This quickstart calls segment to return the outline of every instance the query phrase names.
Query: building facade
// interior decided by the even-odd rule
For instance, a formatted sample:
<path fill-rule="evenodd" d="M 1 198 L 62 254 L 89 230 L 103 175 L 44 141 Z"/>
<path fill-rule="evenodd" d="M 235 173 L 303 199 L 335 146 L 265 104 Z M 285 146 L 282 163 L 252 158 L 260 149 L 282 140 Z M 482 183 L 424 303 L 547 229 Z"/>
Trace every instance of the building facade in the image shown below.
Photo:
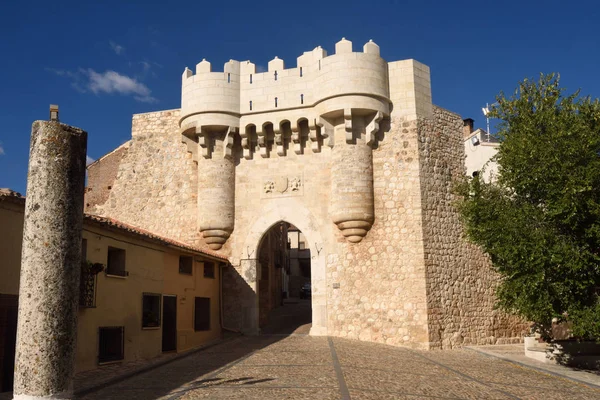
<path fill-rule="evenodd" d="M 473 129 L 473 119 L 465 119 L 464 124 L 463 133 L 464 137 L 465 161 L 466 172 L 467 176 L 471 176 L 475 173 L 481 174 L 482 178 L 488 182 L 498 175 L 498 165 L 494 158 L 497 154 L 500 143 L 499 139 L 480 128 Z"/>
<path fill-rule="evenodd" d="M 133 115 L 131 140 L 90 166 L 86 208 L 88 213 L 117 219 L 167 237 L 219 252 L 228 258 L 231 267 L 224 270 L 224 297 L 233 304 L 224 307 L 224 323 L 249 334 L 260 332 L 260 247 L 265 234 L 282 220 L 300 229 L 310 254 L 312 294 L 312 334 L 337 336 L 424 349 L 450 348 L 467 344 L 489 344 L 519 340 L 527 325 L 494 309 L 494 289 L 498 278 L 491 269 L 488 258 L 480 250 L 464 241 L 459 217 L 454 207 L 453 180 L 466 172 L 462 117 L 432 104 L 429 67 L 414 60 L 387 62 L 380 55 L 380 48 L 370 40 L 360 52 L 354 52 L 352 42 L 342 38 L 331 56 L 320 46 L 299 56 L 295 68 L 286 68 L 283 60 L 275 57 L 261 73 L 250 61 L 230 61 L 217 73 L 206 59 L 182 74 L 182 108 Z"/>
<path fill-rule="evenodd" d="M 181 352 L 221 339 L 220 269 L 227 259 L 214 253 L 152 234 L 108 218 L 86 215 L 84 219 L 82 238 L 82 264 L 76 359 L 76 372 L 83 372 L 108 363 L 125 362 L 153 358 L 165 352 Z M 3 255 L 0 265 L 0 392 L 12 389 L 21 255 L 25 199 L 17 193 L 0 188 L 0 249 Z"/>

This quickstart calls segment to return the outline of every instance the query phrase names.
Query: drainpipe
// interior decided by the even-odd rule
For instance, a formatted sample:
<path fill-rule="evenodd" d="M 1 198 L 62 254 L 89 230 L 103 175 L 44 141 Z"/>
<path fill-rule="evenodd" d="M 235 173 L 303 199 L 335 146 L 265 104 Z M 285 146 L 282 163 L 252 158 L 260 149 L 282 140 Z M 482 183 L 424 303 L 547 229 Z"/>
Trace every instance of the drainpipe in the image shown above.
<path fill-rule="evenodd" d="M 236 333 L 241 333 L 240 329 L 229 328 L 224 325 L 223 310 L 223 268 L 228 264 L 224 263 L 219 263 L 219 301 L 220 321 L 221 329 L 224 330 Z"/>

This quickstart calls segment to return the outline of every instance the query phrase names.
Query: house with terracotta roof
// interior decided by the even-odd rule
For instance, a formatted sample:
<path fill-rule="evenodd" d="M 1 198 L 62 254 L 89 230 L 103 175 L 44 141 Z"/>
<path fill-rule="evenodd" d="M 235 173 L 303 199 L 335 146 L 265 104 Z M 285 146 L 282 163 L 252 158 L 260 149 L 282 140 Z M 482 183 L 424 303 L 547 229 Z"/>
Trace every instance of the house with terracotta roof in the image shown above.
<path fill-rule="evenodd" d="M 77 372 L 93 369 L 105 364 L 154 358 L 165 352 L 180 352 L 195 348 L 219 339 L 221 335 L 221 268 L 228 262 L 225 257 L 217 253 L 165 238 L 112 219 L 85 214 L 82 235 L 82 257 L 76 364 Z M 0 391 L 11 390 L 14 358 L 25 198 L 18 193 L 7 189 L 0 189 L 0 249 L 2 256 L 0 263 Z"/>

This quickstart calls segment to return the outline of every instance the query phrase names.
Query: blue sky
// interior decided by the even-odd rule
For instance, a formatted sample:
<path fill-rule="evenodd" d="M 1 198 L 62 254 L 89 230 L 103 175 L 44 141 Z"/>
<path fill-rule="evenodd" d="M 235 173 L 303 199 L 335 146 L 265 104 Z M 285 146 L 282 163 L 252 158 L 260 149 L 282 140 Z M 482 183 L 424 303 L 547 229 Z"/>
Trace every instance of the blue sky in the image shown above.
<path fill-rule="evenodd" d="M 433 102 L 475 120 L 478 127 L 484 127 L 485 122 L 480 109 L 500 91 L 511 92 L 524 77 L 536 77 L 541 72 L 560 72 L 562 85 L 572 91 L 581 88 L 584 94 L 600 97 L 600 41 L 598 31 L 600 5 L 594 1 L 435 1 L 264 1 L 248 2 L 178 1 L 174 2 L 130 1 L 56 1 L 3 2 L 0 18 L 0 187 L 9 187 L 25 193 L 31 123 L 37 119 L 47 119 L 49 104 L 59 104 L 62 121 L 89 131 L 88 155 L 95 159 L 130 139 L 131 114 L 180 107 L 180 79 L 185 66 L 192 68 L 205 57 L 216 71 L 229 59 L 250 60 L 263 67 L 275 56 L 284 59 L 288 67 L 295 67 L 296 56 L 321 44 L 331 55 L 335 43 L 343 37 L 353 41 L 356 52 L 371 38 L 380 45 L 382 57 L 389 61 L 412 58 L 431 66 Z"/>

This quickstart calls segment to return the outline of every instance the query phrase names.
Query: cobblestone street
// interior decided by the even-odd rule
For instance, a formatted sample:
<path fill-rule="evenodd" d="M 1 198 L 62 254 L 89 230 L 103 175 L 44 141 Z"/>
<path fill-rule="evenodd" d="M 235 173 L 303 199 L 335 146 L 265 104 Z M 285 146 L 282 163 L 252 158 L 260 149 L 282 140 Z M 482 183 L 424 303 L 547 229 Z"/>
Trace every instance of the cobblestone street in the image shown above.
<path fill-rule="evenodd" d="M 335 338 L 305 336 L 310 325 L 306 325 L 305 311 L 310 309 L 307 302 L 298 302 L 278 309 L 266 331 L 271 333 L 256 337 L 240 337 L 193 354 L 78 398 L 87 400 L 100 399 L 261 399 L 542 399 L 547 400 L 554 399 L 585 400 L 600 399 L 600 386 L 595 387 L 468 350 L 426 352 Z"/>

